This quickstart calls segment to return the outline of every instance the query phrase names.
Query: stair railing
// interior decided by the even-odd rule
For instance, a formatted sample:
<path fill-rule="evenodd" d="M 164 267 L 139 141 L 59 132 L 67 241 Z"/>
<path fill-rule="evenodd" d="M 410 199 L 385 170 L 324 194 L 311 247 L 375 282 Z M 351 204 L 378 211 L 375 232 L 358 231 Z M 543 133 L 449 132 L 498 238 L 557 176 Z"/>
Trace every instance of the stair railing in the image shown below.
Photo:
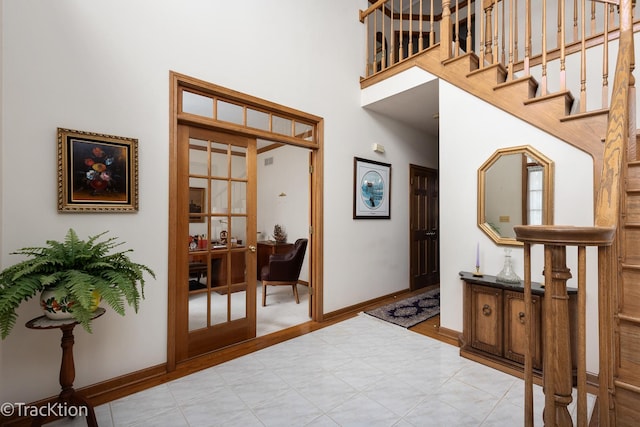
<path fill-rule="evenodd" d="M 623 201 L 624 169 L 628 148 L 630 126 L 635 126 L 628 113 L 635 112 L 635 92 L 632 72 L 634 65 L 634 50 L 632 20 L 632 0 L 620 0 L 621 16 L 619 46 L 603 159 L 603 165 L 596 202 L 594 227 L 532 226 L 514 226 L 518 241 L 524 242 L 525 287 L 525 315 L 528 320 L 532 312 L 530 251 L 533 244 L 544 244 L 545 308 L 543 350 L 543 389 L 545 397 L 544 424 L 551 426 L 573 426 L 567 406 L 572 402 L 572 375 L 570 337 L 574 335 L 577 340 L 577 426 L 584 427 L 588 426 L 586 387 L 586 247 L 598 246 L 598 298 L 600 331 L 599 408 L 599 426 L 610 426 L 614 422 L 609 411 L 612 406 L 611 394 L 615 391 L 611 351 L 615 346 L 613 333 L 610 326 L 613 310 L 612 297 L 618 282 L 618 245 L 621 240 L 619 222 Z M 566 264 L 566 246 L 577 246 L 578 319 L 576 332 L 570 330 L 566 282 L 572 275 Z M 525 426 L 533 426 L 532 322 L 528 322 L 527 351 L 525 357 Z"/>
<path fill-rule="evenodd" d="M 584 113 L 608 108 L 610 91 L 608 66 L 610 45 L 620 34 L 620 12 L 611 0 L 470 0 L 379 0 L 358 14 L 361 22 L 366 26 L 366 53 L 365 80 L 393 68 L 438 45 L 442 62 L 473 52 L 480 59 L 478 67 L 500 66 L 506 68 L 508 81 L 531 75 L 540 81 L 538 97 L 567 90 L 580 95 L 573 108 L 573 113 Z M 593 64 L 594 56 L 599 56 L 601 71 L 587 70 L 587 64 Z M 601 53 L 597 53 L 596 46 L 602 46 Z"/>

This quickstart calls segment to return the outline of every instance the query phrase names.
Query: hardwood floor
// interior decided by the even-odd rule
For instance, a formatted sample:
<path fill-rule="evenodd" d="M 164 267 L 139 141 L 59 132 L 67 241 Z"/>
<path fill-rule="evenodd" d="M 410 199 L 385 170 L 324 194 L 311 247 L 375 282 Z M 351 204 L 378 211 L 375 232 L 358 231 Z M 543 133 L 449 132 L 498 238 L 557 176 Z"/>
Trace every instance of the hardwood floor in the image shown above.
<path fill-rule="evenodd" d="M 450 336 L 445 335 L 439 332 L 440 324 L 440 315 L 433 317 L 408 329 L 412 331 L 438 340 L 457 347 L 459 346 L 458 340 Z M 375 304 L 366 307 L 363 311 L 371 310 L 398 300 L 410 297 L 435 288 L 439 288 L 439 285 L 433 285 L 428 287 L 423 288 L 398 296 L 379 301 Z"/>
<path fill-rule="evenodd" d="M 438 340 L 457 347 L 459 345 L 457 340 L 451 337 L 444 335 L 439 332 L 440 324 L 440 317 L 439 315 L 418 324 L 408 329 L 409 330 Z"/>

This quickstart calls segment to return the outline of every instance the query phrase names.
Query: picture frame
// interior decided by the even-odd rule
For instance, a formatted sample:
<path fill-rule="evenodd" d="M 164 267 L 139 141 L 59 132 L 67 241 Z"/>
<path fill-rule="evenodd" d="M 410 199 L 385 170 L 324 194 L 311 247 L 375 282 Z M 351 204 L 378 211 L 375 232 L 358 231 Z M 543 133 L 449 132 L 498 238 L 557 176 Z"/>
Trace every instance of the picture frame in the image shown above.
<path fill-rule="evenodd" d="M 354 157 L 354 181 L 353 188 L 354 192 L 353 201 L 353 219 L 390 219 L 391 179 L 391 164 Z"/>
<path fill-rule="evenodd" d="M 201 216 L 191 215 L 194 214 L 204 214 L 205 198 L 205 189 L 196 187 L 189 187 L 189 223 L 201 223 L 205 222 L 205 217 Z"/>
<path fill-rule="evenodd" d="M 138 212 L 138 139 L 62 128 L 57 128 L 58 156 L 58 212 Z"/>

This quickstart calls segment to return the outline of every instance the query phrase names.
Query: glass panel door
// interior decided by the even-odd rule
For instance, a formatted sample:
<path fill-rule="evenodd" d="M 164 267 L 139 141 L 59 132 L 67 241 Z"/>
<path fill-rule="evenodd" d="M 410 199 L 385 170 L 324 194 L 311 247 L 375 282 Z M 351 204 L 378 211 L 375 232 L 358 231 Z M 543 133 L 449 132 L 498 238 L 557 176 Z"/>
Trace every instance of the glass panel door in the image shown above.
<path fill-rule="evenodd" d="M 185 153 L 188 161 L 188 180 L 184 180 L 188 187 L 188 225 L 185 230 L 184 256 L 180 257 L 186 264 L 188 288 L 185 304 L 188 350 L 189 357 L 229 345 L 255 336 L 256 285 L 255 262 L 255 187 L 255 168 L 256 146 L 255 140 L 190 127 L 188 132 L 183 132 L 183 143 L 189 145 L 180 151 Z"/>

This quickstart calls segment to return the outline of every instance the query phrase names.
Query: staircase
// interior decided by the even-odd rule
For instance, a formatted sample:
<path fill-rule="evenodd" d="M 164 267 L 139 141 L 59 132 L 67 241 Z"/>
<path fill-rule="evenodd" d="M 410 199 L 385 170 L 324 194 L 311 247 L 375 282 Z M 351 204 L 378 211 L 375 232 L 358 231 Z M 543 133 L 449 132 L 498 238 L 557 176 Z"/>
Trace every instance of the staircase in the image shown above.
<path fill-rule="evenodd" d="M 419 67 L 498 108 L 591 155 L 594 160 L 594 201 L 601 206 L 618 191 L 611 183 L 621 176 L 619 202 L 605 208 L 613 217 L 599 216 L 600 210 L 596 207 L 596 227 L 590 230 L 615 229 L 615 237 L 608 243 L 584 240 L 579 243 L 548 237 L 549 247 L 563 246 L 599 246 L 599 290 L 600 362 L 598 404 L 599 417 L 589 425 L 614 426 L 640 426 L 640 156 L 637 149 L 636 131 L 629 132 L 635 125 L 635 98 L 634 79 L 625 75 L 634 65 L 632 36 L 633 26 L 630 0 L 621 0 L 620 29 L 627 34 L 626 52 L 621 41 L 619 56 L 629 55 L 628 63 L 620 62 L 615 72 L 615 79 L 621 78 L 620 88 L 628 91 L 631 101 L 616 99 L 616 88 L 609 109 L 570 114 L 575 98 L 573 94 L 565 90 L 547 95 L 533 76 L 525 75 L 519 77 L 508 71 L 513 69 L 513 62 L 508 68 L 494 59 L 492 64 L 481 66 L 481 58 L 467 46 L 467 53 L 452 55 L 451 51 L 440 46 L 452 46 L 451 34 L 440 33 L 443 42 L 431 46 L 385 69 L 384 61 L 381 69 L 360 83 L 364 87 L 412 67 Z M 549 415 L 548 424 L 569 425 L 571 421 L 562 416 Z M 554 396 L 547 397 L 545 412 L 561 413 L 554 406 Z M 546 231 L 566 239 L 572 234 L 550 226 Z M 482 6 L 489 11 L 500 1 L 488 0 Z M 621 144 L 622 149 L 609 148 L 616 143 Z M 490 46 L 489 42 L 480 40 L 479 45 Z M 577 424 L 586 425 L 586 415 Z M 450 12 L 443 14 L 443 20 L 452 16 Z M 552 268 L 545 265 L 545 271 L 556 272 Z M 619 158 L 621 162 L 619 169 L 615 164 Z M 370 13 L 380 0 L 366 12 Z M 493 18 L 486 20 L 488 28 Z M 483 23 L 477 24 L 482 32 Z M 361 21 L 366 13 L 361 12 Z"/>
<path fill-rule="evenodd" d="M 613 375 L 606 386 L 611 394 L 609 404 L 613 412 L 610 425 L 623 426 L 640 426 L 640 254 L 640 162 L 633 160 L 626 163 L 626 175 L 620 226 L 621 240 L 618 265 L 619 279 L 613 293 L 611 308 L 612 314 L 609 328 L 615 351 L 611 353 L 609 362 Z M 605 384 L 601 384 L 601 390 L 605 389 Z"/>
<path fill-rule="evenodd" d="M 416 66 L 458 87 L 496 107 L 537 127 L 542 130 L 591 155 L 594 160 L 594 176 L 599 176 L 602 169 L 602 155 L 607 127 L 608 108 L 586 113 L 569 114 L 575 97 L 568 91 L 537 96 L 539 84 L 534 77 L 529 76 L 507 81 L 507 70 L 501 63 L 479 68 L 479 57 L 472 52 L 441 62 L 440 44 L 437 44 L 404 62 L 401 67 L 391 68 L 377 75 L 382 80 L 409 67 Z M 595 195 L 598 190 L 597 185 L 594 189 Z"/>

